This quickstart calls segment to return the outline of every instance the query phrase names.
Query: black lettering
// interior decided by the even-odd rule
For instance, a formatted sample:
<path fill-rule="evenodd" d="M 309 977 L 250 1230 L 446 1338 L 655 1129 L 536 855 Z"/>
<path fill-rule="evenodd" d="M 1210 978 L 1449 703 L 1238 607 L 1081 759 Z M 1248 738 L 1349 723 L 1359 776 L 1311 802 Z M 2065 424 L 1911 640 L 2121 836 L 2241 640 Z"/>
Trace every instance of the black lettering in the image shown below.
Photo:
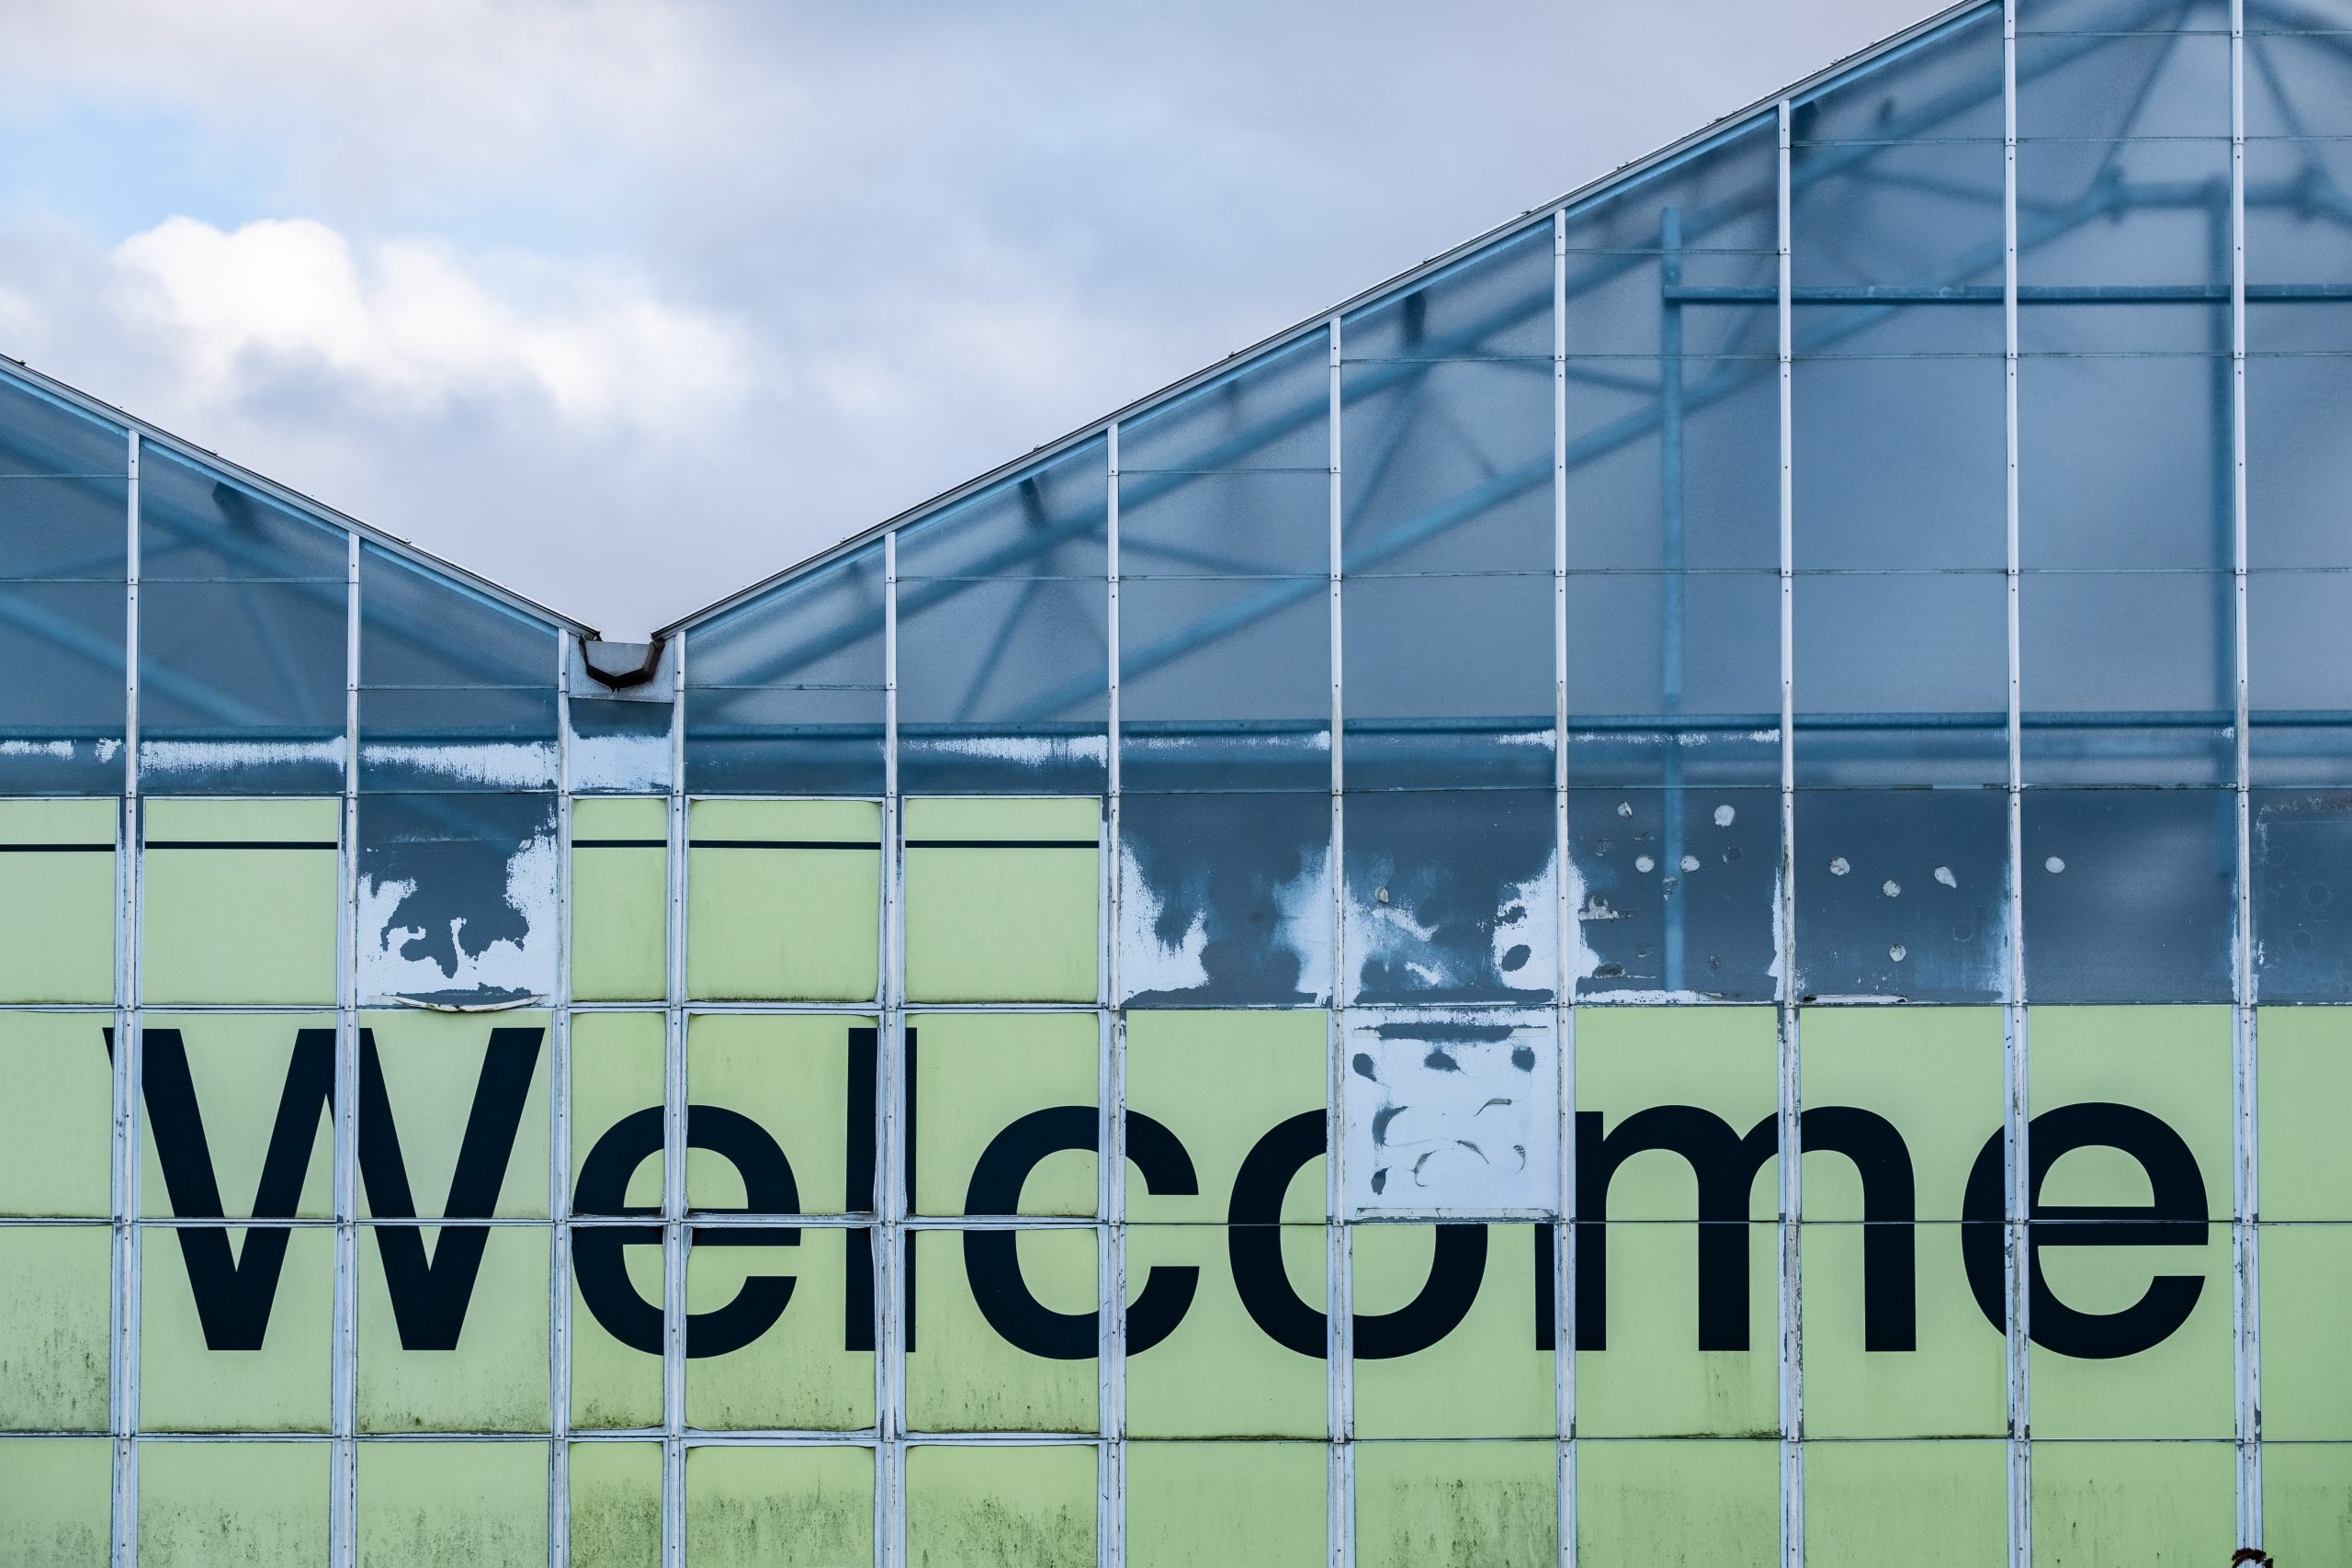
<path fill-rule="evenodd" d="M 2028 1129 L 2028 1329 L 2031 1341 L 2058 1354 L 2094 1360 L 2127 1357 L 2153 1348 L 2177 1330 L 2192 1313 L 2206 1282 L 2200 1275 L 2157 1275 L 2135 1304 L 2113 1314 L 2084 1313 L 2059 1301 L 2045 1280 L 2039 1255 L 2042 1247 L 2205 1246 L 2208 1239 L 2208 1193 L 2193 1153 L 2173 1127 L 2143 1109 L 2095 1100 L 2059 1107 L 2033 1118 Z M 1984 1145 L 1970 1172 L 1963 1199 L 1962 1253 L 1972 1293 L 1990 1324 L 2007 1333 L 2003 1232 L 2006 1133 L 1996 1132 Z M 2090 1146 L 2113 1147 L 2138 1161 L 2149 1178 L 2153 1201 L 2143 1206 L 2043 1205 L 2039 1193 L 2049 1170 L 2064 1153 Z"/>

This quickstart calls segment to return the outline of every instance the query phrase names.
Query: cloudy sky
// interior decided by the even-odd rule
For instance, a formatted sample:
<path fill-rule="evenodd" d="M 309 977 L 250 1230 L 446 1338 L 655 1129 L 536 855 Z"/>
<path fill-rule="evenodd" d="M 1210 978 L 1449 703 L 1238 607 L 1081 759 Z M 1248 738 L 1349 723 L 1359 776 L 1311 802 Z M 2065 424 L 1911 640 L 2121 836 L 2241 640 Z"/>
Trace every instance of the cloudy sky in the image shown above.
<path fill-rule="evenodd" d="M 832 0 L 0 0 L 0 351 L 626 638 L 644 632 L 1325 307 L 1918 19 L 1935 0 L 909 0 L 888 6 Z"/>

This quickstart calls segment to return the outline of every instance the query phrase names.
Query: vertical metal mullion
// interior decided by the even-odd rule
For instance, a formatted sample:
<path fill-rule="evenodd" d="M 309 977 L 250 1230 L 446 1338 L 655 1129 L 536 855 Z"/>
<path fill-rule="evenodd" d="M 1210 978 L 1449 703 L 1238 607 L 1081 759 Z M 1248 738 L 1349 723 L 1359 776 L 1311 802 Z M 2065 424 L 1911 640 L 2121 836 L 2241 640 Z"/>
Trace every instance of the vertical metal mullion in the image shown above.
<path fill-rule="evenodd" d="M 2013 1568 L 2032 1568 L 2029 1283 L 2025 1252 L 2030 1181 L 2026 1152 L 2030 1106 L 2024 942 L 2022 816 L 2024 809 L 2021 728 L 2019 374 L 2017 61 L 2017 0 L 2003 0 L 2005 459 L 2007 693 L 2007 964 L 2004 1029 L 2005 1211 L 2004 1247 L 2008 1477 L 2009 1561 Z"/>
<path fill-rule="evenodd" d="M 1107 786 L 1104 914 L 1102 925 L 1100 1106 L 1099 1205 L 1104 1224 L 1098 1250 L 1099 1414 L 1102 1443 L 1099 1451 L 1098 1556 L 1102 1568 L 1121 1568 L 1124 1553 L 1124 1376 L 1125 1276 L 1124 1066 L 1125 1040 L 1119 956 L 1122 809 L 1120 666 L 1120 427 L 1114 421 L 1108 428 L 1106 498 Z"/>
<path fill-rule="evenodd" d="M 2231 189 L 2232 432 L 2235 683 L 2236 929 L 2233 956 L 2233 1311 L 2235 1321 L 2235 1433 L 2238 1453 L 2238 1542 L 2259 1550 L 2264 1538 L 2260 1415 L 2260 1290 L 2256 1145 L 2258 1032 L 2256 981 L 2252 959 L 2250 704 L 2248 660 L 2248 533 L 2246 445 L 2246 281 L 2245 187 L 2244 0 L 2231 0 Z"/>
<path fill-rule="evenodd" d="M 571 1290 L 570 1226 L 571 1205 L 570 1177 L 571 1130 L 570 1119 L 571 1055 L 572 852 L 573 779 L 570 742 L 570 670 L 576 634 L 567 629 L 557 637 L 558 860 L 558 961 L 551 1032 L 552 1046 L 548 1189 L 550 1223 L 549 1332 L 550 1442 L 548 1531 L 549 1568 L 567 1568 L 570 1559 L 569 1499 Z"/>
<path fill-rule="evenodd" d="M 1568 1268 L 1575 1205 L 1574 1114 L 1575 1097 L 1574 1011 L 1576 931 L 1568 830 L 1568 800 L 1566 398 L 1566 213 L 1561 208 L 1553 213 L 1554 240 L 1553 292 L 1553 482 L 1555 725 L 1555 849 L 1556 980 L 1555 1012 L 1557 1072 L 1558 1222 L 1554 1230 L 1553 1273 L 1555 1427 L 1558 1434 L 1556 1517 L 1559 1568 L 1576 1568 L 1576 1495 L 1574 1306 Z"/>
<path fill-rule="evenodd" d="M 360 539 L 355 531 L 346 536 L 346 670 L 339 874 L 336 1060 L 334 1112 L 335 1258 L 332 1421 L 334 1437 L 331 1510 L 331 1560 L 340 1568 L 347 1568 L 356 1561 L 356 1385 L 359 1367 L 356 1135 L 358 1091 L 358 794 L 362 619 Z"/>
<path fill-rule="evenodd" d="M 112 1438 L 110 1541 L 114 1568 L 133 1568 L 137 1551 L 137 1453 L 134 1437 L 138 1425 L 140 1308 L 139 1210 L 141 1078 L 140 948 L 141 939 L 140 685 L 140 434 L 133 429 L 126 437 L 125 731 L 123 802 L 119 815 L 117 864 L 115 1040 L 111 1090 L 110 1209 L 113 1219 L 109 1421 Z"/>
<path fill-rule="evenodd" d="M 1328 1541 L 1331 1568 L 1351 1568 L 1353 1559 L 1353 1499 L 1351 1234 L 1347 1215 L 1343 1105 L 1349 959 L 1345 942 L 1343 618 L 1342 345 L 1340 319 L 1334 315 L 1328 321 L 1328 565 L 1329 588 L 1330 746 L 1333 993 L 1327 1066 L 1327 1349 L 1329 1449 Z"/>
<path fill-rule="evenodd" d="M 1779 1404 L 1781 1561 L 1785 1568 L 1803 1568 L 1804 1538 L 1800 1251 L 1801 1179 L 1799 1025 L 1795 1004 L 1793 660 L 1793 510 L 1791 102 L 1783 98 L 1778 106 L 1776 177 L 1779 481 L 1781 884 L 1777 916 L 1782 961 L 1779 990 L 1777 1089 L 1778 1119 Z"/>
<path fill-rule="evenodd" d="M 876 1462 L 874 1535 L 876 1568 L 896 1568 L 904 1562 L 904 1304 L 901 1280 L 902 1247 L 910 1243 L 903 1224 L 907 1202 L 901 1100 L 904 1088 L 903 840 L 898 713 L 898 534 L 884 536 L 884 691 L 885 762 L 882 987 L 877 1096 L 876 1279 Z"/>
<path fill-rule="evenodd" d="M 684 973 L 689 829 L 684 758 L 684 707 L 688 636 L 681 632 L 673 646 L 672 762 L 668 827 L 665 1020 L 665 1098 L 662 1203 L 664 1270 L 662 1547 L 667 1568 L 684 1568 L 685 1561 L 685 1359 L 686 1272 L 689 1260 L 685 1213 L 686 1147 L 685 998 Z"/>

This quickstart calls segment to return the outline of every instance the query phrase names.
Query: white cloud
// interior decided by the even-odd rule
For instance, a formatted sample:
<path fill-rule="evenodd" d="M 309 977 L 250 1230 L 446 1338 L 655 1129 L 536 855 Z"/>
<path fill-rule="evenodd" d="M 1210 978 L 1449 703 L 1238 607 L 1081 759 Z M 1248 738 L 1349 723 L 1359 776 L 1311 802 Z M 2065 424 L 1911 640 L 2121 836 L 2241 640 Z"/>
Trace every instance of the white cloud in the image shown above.
<path fill-rule="evenodd" d="M 513 254 L 471 258 L 435 240 L 392 239 L 362 247 L 312 219 L 260 220 L 229 231 L 177 216 L 127 240 L 106 254 L 103 286 L 117 299 L 126 331 L 144 335 L 189 400 L 204 405 L 244 402 L 290 377 L 332 376 L 348 401 L 396 417 L 434 419 L 481 402 L 524 404 L 577 429 L 665 436 L 741 400 L 752 378 L 739 334 L 716 317 L 661 301 L 642 285 L 608 272 Z"/>

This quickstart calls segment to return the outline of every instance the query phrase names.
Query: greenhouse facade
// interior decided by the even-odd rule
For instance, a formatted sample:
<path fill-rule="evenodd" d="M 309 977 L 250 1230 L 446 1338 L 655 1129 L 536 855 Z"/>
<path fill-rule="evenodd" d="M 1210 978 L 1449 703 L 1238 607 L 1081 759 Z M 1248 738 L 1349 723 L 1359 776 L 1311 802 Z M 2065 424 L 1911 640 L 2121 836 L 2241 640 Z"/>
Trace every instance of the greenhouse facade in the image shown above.
<path fill-rule="evenodd" d="M 2352 1562 L 2352 13 L 2344 0 L 2011 0 L 1962 7 L 636 645 L 624 646 L 22 368 L 0 371 L 0 1552 L 22 1564 L 1078 1565 L 2051 1565 Z"/>

